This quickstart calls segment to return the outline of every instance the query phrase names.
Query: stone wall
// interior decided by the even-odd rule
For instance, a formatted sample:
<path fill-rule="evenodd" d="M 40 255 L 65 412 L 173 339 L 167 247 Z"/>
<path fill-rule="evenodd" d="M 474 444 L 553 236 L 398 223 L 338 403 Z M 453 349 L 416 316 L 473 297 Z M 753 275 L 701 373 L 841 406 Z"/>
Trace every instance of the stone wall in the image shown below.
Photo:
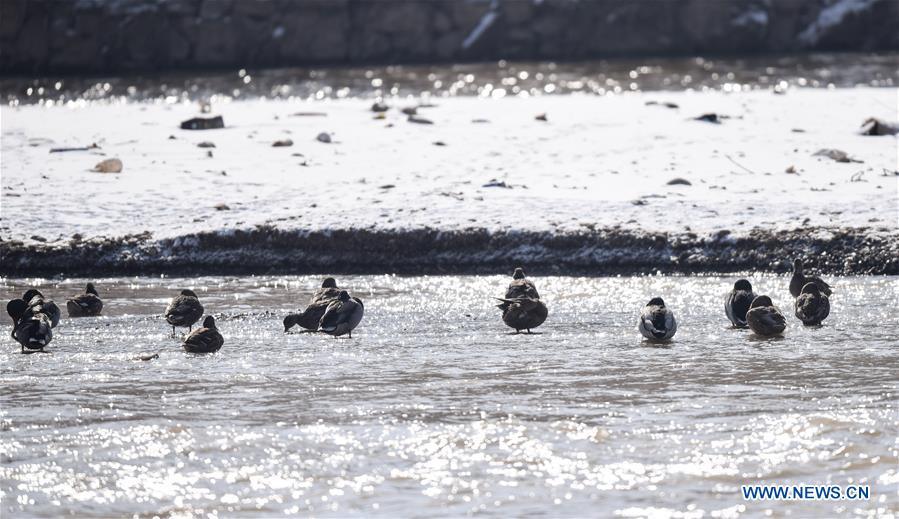
<path fill-rule="evenodd" d="M 0 74 L 25 74 L 147 71 L 183 68 L 259 67 L 302 65 L 440 62 L 506 59 L 567 60 L 629 55 L 670 55 L 776 53 L 802 51 L 866 51 L 899 49 L 899 33 L 893 24 L 899 19 L 899 0 L 0 0 Z"/>

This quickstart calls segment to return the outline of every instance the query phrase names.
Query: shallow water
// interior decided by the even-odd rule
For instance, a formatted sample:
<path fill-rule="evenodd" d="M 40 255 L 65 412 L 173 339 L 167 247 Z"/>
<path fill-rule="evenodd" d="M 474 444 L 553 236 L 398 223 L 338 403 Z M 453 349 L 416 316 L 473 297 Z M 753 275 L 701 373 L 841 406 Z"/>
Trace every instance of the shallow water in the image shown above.
<path fill-rule="evenodd" d="M 366 301 L 366 315 L 352 340 L 282 332 L 282 315 L 305 301 L 320 277 L 97 279 L 106 306 L 104 317 L 63 320 L 46 354 L 22 355 L 7 335 L 2 356 L 2 456 L 0 484 L 3 516 L 239 516 L 308 515 L 457 516 L 479 512 L 491 516 L 763 516 L 882 516 L 899 511 L 897 426 L 897 278 L 837 278 L 831 317 L 822 328 L 803 328 L 791 314 L 785 339 L 753 340 L 746 331 L 730 329 L 722 310 L 722 297 L 735 278 L 700 277 L 534 278 L 551 311 L 548 322 L 533 335 L 510 335 L 490 297 L 502 294 L 508 277 L 379 277 L 342 277 L 338 281 Z M 181 352 L 160 314 L 170 296 L 183 287 L 195 287 L 208 311 L 217 316 L 226 344 L 218 354 L 198 357 Z M 871 486 L 871 500 L 851 502 L 743 502 L 739 485 L 752 483 L 865 484 Z M 679 319 L 679 331 L 669 347 L 647 347 L 634 327 L 639 307 L 654 294 L 662 294 Z M 787 277 L 755 277 L 752 283 L 788 312 Z M 57 302 L 79 291 L 85 280 L 33 281 Z M 3 279 L 2 297 L 21 295 L 25 281 Z M 133 356 L 162 349 L 159 359 L 142 363 Z"/>
<path fill-rule="evenodd" d="M 721 90 L 726 92 L 776 88 L 807 87 L 817 88 L 866 86 L 889 87 L 899 84 L 899 72 L 896 67 L 897 52 L 880 53 L 824 53 L 774 56 L 630 58 L 574 62 L 542 62 L 502 61 L 486 63 L 318 68 L 244 69 L 214 72 L 202 71 L 179 71 L 145 76 L 0 78 L 0 96 L 8 105 L 94 101 L 162 101 L 169 102 L 269 98 L 319 99 L 353 97 L 426 97 L 467 96 L 496 97 L 578 93 L 601 95 L 632 91 Z"/>

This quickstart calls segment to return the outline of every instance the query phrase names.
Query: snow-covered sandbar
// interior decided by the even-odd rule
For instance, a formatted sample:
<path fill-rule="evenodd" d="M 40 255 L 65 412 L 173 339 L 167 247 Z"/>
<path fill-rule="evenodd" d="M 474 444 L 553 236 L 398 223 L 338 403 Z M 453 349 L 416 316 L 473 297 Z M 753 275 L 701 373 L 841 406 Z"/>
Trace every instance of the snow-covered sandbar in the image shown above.
<path fill-rule="evenodd" d="M 414 99 L 386 99 L 391 108 L 381 119 L 371 111 L 371 99 L 234 101 L 212 104 L 212 114 L 224 116 L 224 130 L 181 131 L 179 122 L 200 115 L 197 103 L 79 103 L 2 107 L 2 270 L 4 274 L 175 271 L 480 271 L 521 262 L 570 271 L 601 272 L 783 270 L 792 256 L 805 256 L 815 267 L 834 273 L 899 273 L 899 185 L 896 136 L 862 136 L 858 127 L 869 116 L 895 121 L 899 89 L 862 87 L 847 89 L 794 89 L 782 94 L 761 90 L 746 92 L 670 92 L 494 98 L 460 97 L 433 99 L 417 113 L 434 124 L 412 123 L 399 109 L 417 105 Z M 122 173 L 97 173 L 91 168 L 107 158 L 122 159 Z M 815 154 L 824 148 L 846 151 L 848 163 Z M 50 154 L 51 149 L 95 144 L 100 148 Z M 719 124 L 693 119 L 708 113 L 718 114 Z M 316 139 L 323 131 L 332 138 L 329 144 Z M 272 146 L 287 139 L 293 146 Z"/>

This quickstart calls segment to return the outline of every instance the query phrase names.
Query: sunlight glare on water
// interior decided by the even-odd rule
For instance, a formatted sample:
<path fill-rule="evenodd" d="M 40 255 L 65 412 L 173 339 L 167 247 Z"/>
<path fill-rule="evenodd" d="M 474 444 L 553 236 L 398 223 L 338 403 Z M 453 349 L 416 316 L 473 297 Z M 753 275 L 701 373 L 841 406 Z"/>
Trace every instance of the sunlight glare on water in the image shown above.
<path fill-rule="evenodd" d="M 898 510 L 897 392 L 899 279 L 889 277 L 836 279 L 831 315 L 822 328 L 803 328 L 792 315 L 786 277 L 751 276 L 756 292 L 769 294 L 789 319 L 785 339 L 752 340 L 748 331 L 730 329 L 721 304 L 735 277 L 533 277 L 551 313 L 535 335 L 515 335 L 502 324 L 494 296 L 502 295 L 509 277 L 457 276 L 423 277 L 346 276 L 337 281 L 365 302 L 365 317 L 351 340 L 301 333 L 283 334 L 284 314 L 304 305 L 321 277 L 124 278 L 95 280 L 106 305 L 103 318 L 63 319 L 46 354 L 22 355 L 7 334 L 2 363 L 2 463 L 0 469 L 2 511 L 11 516 L 173 516 L 370 515 L 422 517 L 479 513 L 493 516 L 614 514 L 625 517 L 690 517 L 882 515 Z M 209 313 L 215 314 L 226 345 L 217 355 L 198 356 L 183 353 L 160 314 L 169 298 L 182 288 L 194 288 Z M 738 489 L 747 483 L 871 485 L 870 501 L 743 502 Z M 648 347 L 634 326 L 639 309 L 653 295 L 662 295 L 679 320 L 678 333 L 668 347 Z M 17 297 L 32 283 L 58 302 L 81 291 L 85 280 L 2 280 L 3 297 Z M 160 358 L 143 363 L 134 356 L 159 350 Z"/>

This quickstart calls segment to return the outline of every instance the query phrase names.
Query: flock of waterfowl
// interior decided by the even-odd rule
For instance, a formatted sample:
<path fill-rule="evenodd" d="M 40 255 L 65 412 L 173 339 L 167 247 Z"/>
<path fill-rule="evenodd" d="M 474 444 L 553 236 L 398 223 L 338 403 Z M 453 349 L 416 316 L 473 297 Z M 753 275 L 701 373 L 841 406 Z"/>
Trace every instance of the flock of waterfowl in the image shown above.
<path fill-rule="evenodd" d="M 352 332 L 361 322 L 364 312 L 364 303 L 357 297 L 351 297 L 347 291 L 339 289 L 334 278 L 325 279 L 303 311 L 289 314 L 283 320 L 285 334 L 296 325 L 308 331 L 325 333 L 337 337 L 344 335 L 352 336 Z M 53 330 L 61 320 L 60 308 L 36 289 L 28 289 L 22 298 L 9 301 L 6 308 L 13 321 L 12 338 L 20 344 L 22 353 L 42 352 L 52 339 Z M 769 337 L 782 334 L 786 327 L 786 318 L 767 295 L 756 295 L 749 280 L 739 279 L 725 299 L 725 313 L 735 328 L 749 328 L 758 336 Z M 213 316 L 207 315 L 199 329 L 191 329 L 204 315 L 205 310 L 198 297 L 192 290 L 185 289 L 172 299 L 164 311 L 165 320 L 172 328 L 173 337 L 178 327 L 188 327 L 188 333 L 183 339 L 183 350 L 192 353 L 214 353 L 224 345 L 224 338 L 218 330 Z M 504 297 L 499 298 L 503 323 L 519 332 L 539 327 L 547 319 L 548 311 L 533 282 L 527 279 L 522 268 L 516 268 Z M 794 261 L 794 269 L 789 288 L 794 300 L 794 314 L 807 326 L 818 326 L 829 315 L 831 287 L 817 276 L 805 276 L 801 260 Z M 637 326 L 641 334 L 651 341 L 664 343 L 676 334 L 677 324 L 673 311 L 668 308 L 661 297 L 653 297 L 642 310 Z M 85 317 L 101 315 L 103 303 L 93 284 L 88 282 L 85 292 L 68 299 L 66 305 L 70 317 Z"/>

